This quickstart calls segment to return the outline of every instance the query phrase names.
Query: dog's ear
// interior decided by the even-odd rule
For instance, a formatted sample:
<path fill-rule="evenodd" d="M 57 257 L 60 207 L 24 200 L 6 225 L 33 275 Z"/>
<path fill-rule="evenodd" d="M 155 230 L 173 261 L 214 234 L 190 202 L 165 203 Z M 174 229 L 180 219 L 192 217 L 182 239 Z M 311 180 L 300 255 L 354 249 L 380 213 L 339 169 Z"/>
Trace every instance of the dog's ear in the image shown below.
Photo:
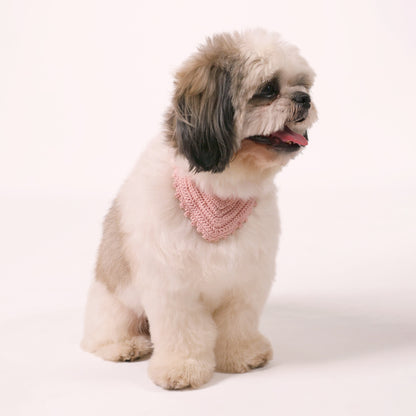
<path fill-rule="evenodd" d="M 231 75 L 226 69 L 215 66 L 197 65 L 179 73 L 176 79 L 176 91 L 173 102 L 175 116 L 174 127 L 174 136 L 179 152 L 183 154 L 189 162 L 191 170 L 198 172 L 202 171 L 221 172 L 226 168 L 232 156 L 234 149 L 234 109 L 231 94 Z"/>

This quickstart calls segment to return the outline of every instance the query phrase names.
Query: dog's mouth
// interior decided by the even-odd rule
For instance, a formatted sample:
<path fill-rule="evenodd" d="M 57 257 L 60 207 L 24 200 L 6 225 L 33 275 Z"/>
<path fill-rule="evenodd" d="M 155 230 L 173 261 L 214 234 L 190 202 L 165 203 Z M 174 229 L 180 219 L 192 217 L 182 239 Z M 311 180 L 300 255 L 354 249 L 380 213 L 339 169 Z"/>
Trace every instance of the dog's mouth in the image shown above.
<path fill-rule="evenodd" d="M 262 135 L 257 135 L 246 138 L 256 143 L 265 145 L 277 151 L 281 151 L 292 152 L 296 151 L 308 144 L 308 136 L 306 130 L 303 136 L 293 131 L 286 126 L 281 130 L 277 131 L 266 136 Z"/>

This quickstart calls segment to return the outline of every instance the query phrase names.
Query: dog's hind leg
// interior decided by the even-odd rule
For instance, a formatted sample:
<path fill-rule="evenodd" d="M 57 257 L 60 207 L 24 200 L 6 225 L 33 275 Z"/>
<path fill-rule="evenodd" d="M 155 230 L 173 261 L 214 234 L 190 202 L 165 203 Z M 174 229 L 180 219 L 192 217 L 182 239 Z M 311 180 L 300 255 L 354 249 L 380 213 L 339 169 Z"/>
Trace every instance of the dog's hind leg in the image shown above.
<path fill-rule="evenodd" d="M 152 350 L 147 319 L 144 313 L 140 315 L 130 309 L 123 304 L 100 282 L 94 281 L 90 290 L 86 309 L 84 331 L 84 336 L 81 346 L 85 351 L 91 352 L 106 360 L 117 361 L 127 361 L 134 360 L 149 354 Z"/>
<path fill-rule="evenodd" d="M 117 298 L 117 292 L 128 286 L 131 278 L 130 268 L 124 256 L 123 243 L 124 236 L 121 231 L 119 211 L 116 200 L 110 209 L 104 221 L 103 234 L 98 256 L 95 279 L 90 289 L 85 316 L 84 338 L 81 345 L 84 350 L 91 352 L 107 360 L 118 361 L 123 361 L 136 359 L 150 353 L 152 349 L 149 333 L 148 322 L 143 310 L 140 305 L 140 299 L 134 299 L 134 310 L 128 307 Z"/>

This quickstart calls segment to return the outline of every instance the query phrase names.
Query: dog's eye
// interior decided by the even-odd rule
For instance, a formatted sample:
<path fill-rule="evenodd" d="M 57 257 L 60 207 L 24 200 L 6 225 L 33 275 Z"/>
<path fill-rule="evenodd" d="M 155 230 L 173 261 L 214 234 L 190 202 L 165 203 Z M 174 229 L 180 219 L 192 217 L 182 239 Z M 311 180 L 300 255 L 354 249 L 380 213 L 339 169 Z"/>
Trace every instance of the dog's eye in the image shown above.
<path fill-rule="evenodd" d="M 255 93 L 250 101 L 252 104 L 259 105 L 269 104 L 278 96 L 279 92 L 279 87 L 277 79 L 273 79 L 265 84 Z"/>
<path fill-rule="evenodd" d="M 275 86 L 273 83 L 269 82 L 257 93 L 256 92 L 256 96 L 260 96 L 266 98 L 271 98 L 277 95 L 277 91 Z"/>

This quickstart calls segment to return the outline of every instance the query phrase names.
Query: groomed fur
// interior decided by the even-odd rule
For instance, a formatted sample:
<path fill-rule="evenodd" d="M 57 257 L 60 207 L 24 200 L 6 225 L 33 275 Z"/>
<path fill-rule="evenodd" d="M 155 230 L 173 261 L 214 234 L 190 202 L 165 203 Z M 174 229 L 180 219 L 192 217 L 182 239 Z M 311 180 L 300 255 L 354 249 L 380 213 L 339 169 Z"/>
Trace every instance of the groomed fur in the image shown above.
<path fill-rule="evenodd" d="M 278 35 L 258 30 L 213 36 L 177 72 L 173 101 L 166 120 L 166 131 L 151 142 L 121 189 L 106 219 L 96 269 L 96 278 L 91 287 L 86 312 L 83 348 L 109 360 L 129 360 L 148 354 L 154 347 L 148 374 L 157 385 L 171 389 L 199 386 L 208 381 L 214 371 L 241 372 L 264 365 L 272 356 L 271 344 L 258 330 L 259 317 L 275 274 L 275 256 L 278 244 L 279 224 L 273 176 L 296 154 L 277 150 L 245 139 L 254 135 L 266 135 L 287 127 L 303 135 L 317 117 L 313 103 L 307 112 L 292 100 L 295 92 L 308 93 L 314 74 L 296 48 L 283 42 Z M 174 168 L 179 175 L 189 176 L 202 192 L 214 194 L 221 198 L 256 198 L 257 204 L 246 223 L 229 237 L 214 243 L 204 240 L 184 215 L 174 194 L 172 176 Z M 271 78 L 279 80 L 279 95 L 265 105 L 251 99 Z M 297 122 L 301 109 L 308 116 Z"/>

